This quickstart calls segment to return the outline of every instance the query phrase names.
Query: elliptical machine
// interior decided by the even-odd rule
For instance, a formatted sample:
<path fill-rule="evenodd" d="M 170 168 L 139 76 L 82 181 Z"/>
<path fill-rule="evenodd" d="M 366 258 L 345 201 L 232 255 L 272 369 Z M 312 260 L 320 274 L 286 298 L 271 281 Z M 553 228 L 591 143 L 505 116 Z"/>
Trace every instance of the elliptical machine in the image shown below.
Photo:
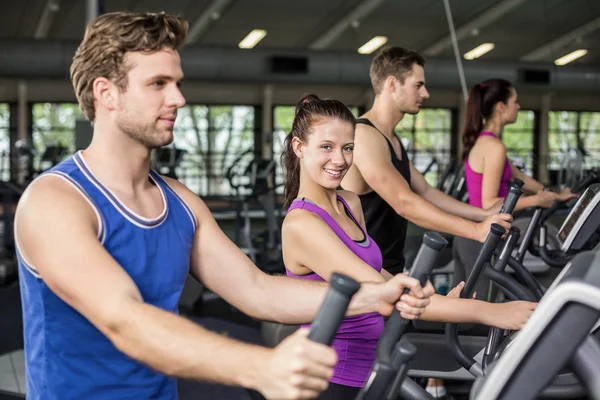
<path fill-rule="evenodd" d="M 277 198 L 275 190 L 279 186 L 275 181 L 276 164 L 275 160 L 265 159 L 255 154 L 252 149 L 240 154 L 227 170 L 226 175 L 230 185 L 235 194 L 236 214 L 236 229 L 234 241 L 257 266 L 266 272 L 272 274 L 284 273 L 284 269 L 281 251 L 281 236 L 282 212 L 277 212 Z M 251 206 L 257 203 L 265 214 L 266 229 L 257 233 L 253 232 Z"/>

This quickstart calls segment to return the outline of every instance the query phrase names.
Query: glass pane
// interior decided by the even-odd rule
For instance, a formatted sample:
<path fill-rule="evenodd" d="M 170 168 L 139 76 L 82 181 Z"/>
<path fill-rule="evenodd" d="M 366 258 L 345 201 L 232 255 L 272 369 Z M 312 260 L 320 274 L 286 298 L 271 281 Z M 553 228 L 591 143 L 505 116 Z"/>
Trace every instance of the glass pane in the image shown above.
<path fill-rule="evenodd" d="M 527 175 L 533 176 L 533 158 L 534 140 L 535 112 L 527 110 L 518 111 L 517 121 L 513 124 L 507 125 L 502 134 L 502 140 L 507 149 L 508 155 L 514 165 L 523 169 Z"/>
<path fill-rule="evenodd" d="M 395 127 L 394 131 L 400 138 L 411 159 L 414 152 L 413 148 L 414 142 L 414 131 L 416 118 L 414 115 L 410 115 L 406 114 L 400 122 Z"/>
<path fill-rule="evenodd" d="M 586 163 L 586 168 L 592 168 L 600 166 L 600 112 L 582 112 L 580 115 L 580 135 L 584 148 L 587 152 Z"/>
<path fill-rule="evenodd" d="M 35 153 L 33 166 L 35 170 L 42 171 L 50 167 L 63 160 L 75 151 L 75 140 L 74 131 L 76 119 L 84 119 L 83 114 L 77 104 L 71 103 L 37 103 L 32 106 L 33 120 L 33 146 Z"/>
<path fill-rule="evenodd" d="M 403 119 L 397 124 L 395 131 L 400 137 L 406 149 L 410 159 L 412 160 L 415 166 L 425 177 L 430 185 L 436 186 L 439 179 L 439 175 L 444 166 L 450 161 L 451 139 L 451 111 L 448 109 L 423 109 L 416 115 L 405 115 Z"/>
<path fill-rule="evenodd" d="M 10 180 L 10 110 L 8 104 L 0 104 L 0 150 L 1 162 L 0 166 L 1 170 L 0 177 L 1 181 L 6 181 Z"/>
<path fill-rule="evenodd" d="M 550 170 L 558 170 L 564 158 L 564 154 L 568 154 L 569 150 L 577 149 L 577 125 L 578 113 L 567 111 L 551 111 L 549 114 L 549 153 L 548 166 Z"/>
<path fill-rule="evenodd" d="M 226 176 L 228 169 L 236 160 L 238 155 L 249 149 L 253 152 L 254 144 L 254 108 L 250 106 L 216 106 L 195 105 L 182 107 L 179 111 L 175 129 L 175 139 L 171 147 L 185 151 L 176 170 L 177 178 L 198 194 L 203 196 L 212 195 L 232 195 L 232 189 Z"/>

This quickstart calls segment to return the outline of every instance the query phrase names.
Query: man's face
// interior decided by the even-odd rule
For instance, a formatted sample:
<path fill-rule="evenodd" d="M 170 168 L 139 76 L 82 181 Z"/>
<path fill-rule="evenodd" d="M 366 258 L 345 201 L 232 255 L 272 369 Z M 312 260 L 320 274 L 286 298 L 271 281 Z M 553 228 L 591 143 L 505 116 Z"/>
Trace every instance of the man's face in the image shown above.
<path fill-rule="evenodd" d="M 398 80 L 394 78 L 394 83 L 392 86 L 392 96 L 400 112 L 410 114 L 416 114 L 420 111 L 422 104 L 425 99 L 429 98 L 429 94 L 425 86 L 424 68 L 417 64 L 413 64 L 412 70 L 404 75 L 404 82 L 402 83 Z"/>
<path fill-rule="evenodd" d="M 125 92 L 118 92 L 118 97 L 115 121 L 120 130 L 133 139 L 151 149 L 158 148 L 171 143 L 173 139 L 173 129 L 177 113 L 177 109 L 185 105 L 185 99 L 180 90 L 180 86 L 183 76 L 178 51 L 166 48 L 151 54 L 135 53 L 127 53 L 125 61 L 132 67 L 127 75 L 127 86 Z"/>

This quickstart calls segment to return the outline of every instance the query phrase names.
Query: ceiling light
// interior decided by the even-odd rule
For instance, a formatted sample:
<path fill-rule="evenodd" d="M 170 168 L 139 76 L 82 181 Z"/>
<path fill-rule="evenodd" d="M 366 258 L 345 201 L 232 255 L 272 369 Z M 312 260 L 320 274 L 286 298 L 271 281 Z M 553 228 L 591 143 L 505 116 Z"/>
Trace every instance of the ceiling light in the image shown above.
<path fill-rule="evenodd" d="M 267 33 L 266 30 L 258 29 L 253 29 L 239 44 L 239 48 L 246 49 L 250 49 L 252 48 L 265 37 Z"/>
<path fill-rule="evenodd" d="M 579 49 L 568 54 L 555 60 L 554 63 L 558 66 L 562 66 L 567 64 L 573 61 L 586 55 L 589 52 L 585 49 Z"/>
<path fill-rule="evenodd" d="M 467 60 L 472 60 L 478 58 L 492 50 L 496 46 L 492 43 L 483 43 L 465 54 L 464 53 L 464 58 Z"/>
<path fill-rule="evenodd" d="M 358 49 L 358 53 L 363 54 L 370 54 L 379 48 L 388 41 L 388 38 L 384 36 L 376 36 L 363 45 Z"/>

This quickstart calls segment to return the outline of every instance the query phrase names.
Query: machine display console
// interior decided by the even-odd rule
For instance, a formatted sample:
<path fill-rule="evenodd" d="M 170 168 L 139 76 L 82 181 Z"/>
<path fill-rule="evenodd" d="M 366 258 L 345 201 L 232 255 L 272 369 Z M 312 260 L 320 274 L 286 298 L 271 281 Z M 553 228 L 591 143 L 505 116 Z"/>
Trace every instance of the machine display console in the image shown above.
<path fill-rule="evenodd" d="M 561 227 L 557 235 L 557 238 L 561 245 L 561 250 L 565 252 L 572 249 L 576 250 L 581 248 L 600 225 L 600 207 L 597 206 L 600 201 L 600 184 L 593 184 L 582 194 Z"/>

